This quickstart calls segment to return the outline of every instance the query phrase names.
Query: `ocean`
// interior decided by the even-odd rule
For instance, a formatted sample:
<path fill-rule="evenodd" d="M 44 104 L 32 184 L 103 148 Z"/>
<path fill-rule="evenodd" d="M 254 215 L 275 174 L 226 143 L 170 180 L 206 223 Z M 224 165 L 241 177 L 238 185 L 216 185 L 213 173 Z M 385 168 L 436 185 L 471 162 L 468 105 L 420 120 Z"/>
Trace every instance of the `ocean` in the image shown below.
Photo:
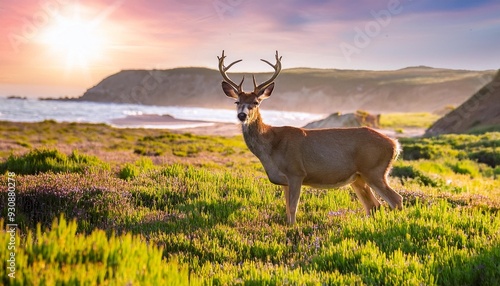
<path fill-rule="evenodd" d="M 235 109 L 217 109 L 190 107 L 160 106 L 155 106 L 132 104 L 85 102 L 28 99 L 9 99 L 0 97 L 0 121 L 29 122 L 37 122 L 47 120 L 54 120 L 58 122 L 70 122 L 103 123 L 112 125 L 112 119 L 118 119 L 130 116 L 139 116 L 148 114 L 161 115 L 170 115 L 178 119 L 208 121 L 213 122 L 236 123 L 238 122 Z M 291 112 L 277 111 L 261 109 L 261 113 L 265 123 L 275 126 L 284 126 L 286 125 L 300 127 L 312 121 L 320 119 L 325 115 L 297 112 Z M 161 126 L 156 125 L 155 128 L 175 128 L 179 126 L 170 125 L 166 124 Z M 189 126 L 183 125 L 184 128 L 189 127 L 203 126 L 203 124 L 194 123 Z M 136 126 L 147 128 L 151 126 Z"/>

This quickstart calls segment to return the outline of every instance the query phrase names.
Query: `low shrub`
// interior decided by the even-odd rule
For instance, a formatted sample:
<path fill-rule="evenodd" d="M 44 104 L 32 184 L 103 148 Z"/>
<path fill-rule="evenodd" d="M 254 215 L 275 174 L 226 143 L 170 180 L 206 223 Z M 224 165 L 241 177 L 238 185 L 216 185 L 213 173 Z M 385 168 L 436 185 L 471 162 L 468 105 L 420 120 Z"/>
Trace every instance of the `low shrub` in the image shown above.
<path fill-rule="evenodd" d="M 112 173 L 106 171 L 99 173 L 86 173 L 82 174 L 72 173 L 44 173 L 33 176 L 16 176 L 16 218 L 20 227 L 34 228 L 37 223 L 47 226 L 62 213 L 67 217 L 77 219 L 81 230 L 89 231 L 96 227 L 106 229 L 123 225 L 133 211 L 131 203 L 130 187 L 126 182 L 115 177 Z M 0 209 L 6 210 L 7 192 L 0 188 Z"/>
<path fill-rule="evenodd" d="M 455 173 L 459 174 L 470 175 L 472 179 L 473 178 L 478 177 L 480 174 L 478 164 L 469 160 L 461 160 L 451 163 L 447 163 L 447 164 Z"/>
<path fill-rule="evenodd" d="M 426 186 L 436 187 L 441 185 L 442 184 L 439 180 L 431 178 L 413 166 L 411 165 L 396 165 L 398 166 L 394 166 L 391 172 L 391 176 L 397 177 L 401 179 L 414 179 L 416 180 L 423 185 Z"/>
<path fill-rule="evenodd" d="M 500 150 L 497 150 L 497 148 L 491 147 L 486 147 L 488 148 L 483 148 L 474 152 L 470 153 L 469 156 L 470 159 L 475 160 L 480 163 L 483 163 L 493 168 L 497 167 L 495 166 L 500 166 Z"/>
<path fill-rule="evenodd" d="M 410 160 L 429 159 L 434 158 L 437 152 L 435 147 L 433 146 L 421 144 L 414 144 L 410 145 L 404 145 L 403 148 L 402 156 L 404 160 Z"/>
<path fill-rule="evenodd" d="M 54 220 L 51 229 L 43 232 L 39 224 L 36 231 L 29 230 L 26 236 L 22 237 L 16 234 L 15 253 L 15 269 L 14 278 L 9 277 L 7 272 L 8 266 L 9 252 L 0 250 L 0 265 L 2 269 L 1 284 L 6 285 L 12 284 L 19 285 L 188 285 L 201 285 L 201 279 L 190 273 L 187 266 L 176 261 L 165 261 L 162 257 L 162 249 L 152 244 L 147 243 L 143 238 L 129 234 L 118 236 L 112 235 L 108 237 L 104 230 L 95 230 L 88 235 L 77 233 L 77 224 L 74 220 L 68 223 L 62 215 L 59 220 Z M 0 231 L 0 243 L 6 247 L 11 239 L 10 232 Z M 3 220 L 0 220 L 0 228 L 5 230 Z"/>
<path fill-rule="evenodd" d="M 155 166 L 154 165 L 151 159 L 146 157 L 144 157 L 140 159 L 133 163 L 126 163 L 121 169 L 119 173 L 119 178 L 126 180 L 130 180 L 136 177 L 142 172 L 147 171 L 153 168 Z"/>
<path fill-rule="evenodd" d="M 0 173 L 4 173 L 8 170 L 17 174 L 35 174 L 47 172 L 52 172 L 56 173 L 65 172 L 82 172 L 87 169 L 98 169 L 109 170 L 110 166 L 94 156 L 81 154 L 75 149 L 69 156 L 55 149 L 49 149 L 41 148 L 39 149 L 33 149 L 24 155 L 20 156 L 11 155 L 5 162 L 0 164 Z"/>

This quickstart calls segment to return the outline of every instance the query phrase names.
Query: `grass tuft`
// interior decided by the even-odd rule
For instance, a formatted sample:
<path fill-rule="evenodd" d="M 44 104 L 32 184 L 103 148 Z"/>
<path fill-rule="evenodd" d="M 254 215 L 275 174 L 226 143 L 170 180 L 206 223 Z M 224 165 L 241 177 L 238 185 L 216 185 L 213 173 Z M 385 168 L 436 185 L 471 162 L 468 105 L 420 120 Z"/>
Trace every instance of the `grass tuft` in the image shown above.
<path fill-rule="evenodd" d="M 106 170 L 110 168 L 109 165 L 103 162 L 94 156 L 81 154 L 75 149 L 69 156 L 55 149 L 50 149 L 43 148 L 39 149 L 33 149 L 24 155 L 20 156 L 11 155 L 6 161 L 0 164 L 0 173 L 4 173 L 8 171 L 18 173 L 16 174 L 31 175 L 47 172 L 53 172 L 57 173 L 64 172 L 82 172 L 88 169 L 96 169 Z"/>
<path fill-rule="evenodd" d="M 65 218 L 62 216 L 53 222 L 51 228 L 43 231 L 41 225 L 37 226 L 36 231 L 30 229 L 23 238 L 16 234 L 15 278 L 11 278 L 6 275 L 2 275 L 2 284 L 31 285 L 151 285 L 201 285 L 201 280 L 193 274 L 189 273 L 188 266 L 175 260 L 165 261 L 162 257 L 162 249 L 147 243 L 143 238 L 129 234 L 120 236 L 112 235 L 108 236 L 103 230 L 95 230 L 87 235 L 77 233 L 77 225 L 75 221 L 67 222 Z M 0 255 L 0 265 L 5 271 L 8 266 L 9 253 L 2 251 Z M 11 239 L 10 233 L 2 231 L 0 235 L 0 242 L 6 246 Z M 3 219 L 0 222 L 1 230 L 5 229 Z"/>

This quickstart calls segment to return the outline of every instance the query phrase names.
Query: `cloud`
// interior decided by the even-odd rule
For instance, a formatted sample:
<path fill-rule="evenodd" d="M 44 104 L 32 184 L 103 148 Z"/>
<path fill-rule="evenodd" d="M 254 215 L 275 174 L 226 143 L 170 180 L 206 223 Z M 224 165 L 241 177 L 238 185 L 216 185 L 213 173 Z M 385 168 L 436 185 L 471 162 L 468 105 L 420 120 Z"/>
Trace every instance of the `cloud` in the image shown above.
<path fill-rule="evenodd" d="M 273 60 L 274 51 L 278 49 L 283 56 L 284 68 L 303 66 L 326 68 L 390 69 L 423 64 L 433 66 L 476 69 L 498 68 L 498 57 L 494 47 L 500 46 L 500 18 L 500 2 L 491 0 L 469 1 L 396 0 L 378 1 L 360 0 L 356 1 L 300 0 L 281 1 L 247 0 L 208 0 L 118 1 L 114 0 L 64 1 L 53 0 L 37 1 L 20 0 L 5 2 L 0 11 L 0 59 L 4 73 L 9 72 L 9 76 L 0 75 L 0 80 L 22 81 L 29 82 L 23 75 L 29 73 L 30 79 L 39 82 L 48 81 L 52 83 L 65 80 L 82 85 L 79 73 L 74 72 L 61 79 L 60 74 L 66 71 L 57 65 L 58 58 L 48 54 L 43 46 L 34 39 L 53 19 L 52 13 L 67 13 L 66 8 L 75 3 L 84 7 L 84 17 L 91 19 L 100 17 L 102 32 L 106 37 L 106 48 L 101 59 L 89 65 L 87 73 L 95 81 L 121 69 L 171 68 L 181 66 L 195 66 L 216 67 L 216 57 L 224 48 L 230 59 L 243 58 L 243 62 L 234 67 L 234 71 L 268 71 L 269 67 L 258 60 L 262 58 Z M 361 47 L 348 60 L 339 46 L 343 43 L 354 46 L 360 31 L 365 34 L 367 28 L 372 29 L 366 44 Z M 386 26 L 373 15 L 387 10 L 389 6 L 396 4 L 403 8 L 400 13 L 392 13 Z M 12 35 L 19 35 L 25 38 L 16 48 L 12 43 Z"/>
<path fill-rule="evenodd" d="M 479 0 L 475 1 L 459 0 L 443 0 L 439 1 L 425 0 L 421 0 L 419 1 L 412 1 L 410 6 L 414 12 L 421 12 L 425 13 L 434 12 L 441 12 L 462 11 L 484 7 L 488 7 L 495 4 L 499 1 L 491 0 Z M 406 1 L 410 3 L 410 0 Z"/>

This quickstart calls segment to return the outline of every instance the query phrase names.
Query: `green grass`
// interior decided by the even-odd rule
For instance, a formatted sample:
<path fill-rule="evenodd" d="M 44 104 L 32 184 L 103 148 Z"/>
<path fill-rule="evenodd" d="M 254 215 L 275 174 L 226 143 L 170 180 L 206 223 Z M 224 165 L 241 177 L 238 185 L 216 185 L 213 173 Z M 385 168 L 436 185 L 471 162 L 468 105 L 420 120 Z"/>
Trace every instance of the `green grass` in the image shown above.
<path fill-rule="evenodd" d="M 493 168 L 500 165 L 500 133 L 488 133 L 477 135 L 442 135 L 437 137 L 431 138 L 416 139 L 410 138 L 401 138 L 400 141 L 403 146 L 403 159 L 408 160 L 419 160 L 423 159 L 427 160 L 448 159 L 453 159 L 461 160 L 468 159 L 476 162 L 485 164 Z"/>
<path fill-rule="evenodd" d="M 107 235 L 103 230 L 96 230 L 88 235 L 78 234 L 76 221 L 68 222 L 62 216 L 59 220 L 55 220 L 50 230 L 42 231 L 40 224 L 35 231 L 29 230 L 24 237 L 16 236 L 15 253 L 15 279 L 2 274 L 2 285 L 98 285 L 107 284 L 111 280 L 113 285 L 176 285 L 185 283 L 189 281 L 191 285 L 201 285 L 201 280 L 189 273 L 187 265 L 178 263 L 174 260 L 166 262 L 162 257 L 162 249 L 147 243 L 143 238 L 129 234 L 119 236 Z M 7 262 L 11 254 L 3 250 L 0 254 L 0 264 L 4 272 L 10 266 Z M 7 246 L 11 238 L 10 233 L 1 231 L 0 236 L 0 241 L 3 246 Z M 6 229 L 2 218 L 0 222 L 1 230 Z"/>
<path fill-rule="evenodd" d="M 285 224 L 285 204 L 281 189 L 269 182 L 260 164 L 245 147 L 241 137 L 225 138 L 134 129 L 118 130 L 105 126 L 71 124 L 71 132 L 81 134 L 78 144 L 62 139 L 55 143 L 41 135 L 35 138 L 28 135 L 50 123 L 35 124 L 2 125 L 0 129 L 10 129 L 9 139 L 0 139 L 5 144 L 21 138 L 32 147 L 18 145 L 9 153 L 0 158 L 0 165 L 14 158 L 35 170 L 28 154 L 48 149 L 59 157 L 91 158 L 74 160 L 76 168 L 59 169 L 53 161 L 48 169 L 16 174 L 16 219 L 19 235 L 17 249 L 19 279 L 11 280 L 3 273 L 0 279 L 6 285 L 49 283 L 71 284 L 156 285 L 349 285 L 498 285 L 500 281 L 500 185 L 497 156 L 500 133 L 476 135 L 452 135 L 421 139 L 401 139 L 403 154 L 395 164 L 390 179 L 391 185 L 404 196 L 404 210 L 390 211 L 384 206 L 371 217 L 366 217 L 361 205 L 350 188 L 325 190 L 303 187 L 296 226 Z M 0 206 L 3 218 L 7 217 L 7 174 L 3 174 L 0 187 Z M 64 124 L 51 123 L 47 138 L 69 126 Z M 100 134 L 103 144 L 101 149 L 94 148 L 94 134 Z M 5 247 L 0 250 L 1 263 L 5 263 L 8 253 Z M 0 239 L 6 246 L 8 234 L 1 231 Z M 88 167 L 89 161 L 108 168 Z M 70 222 L 57 220 L 62 213 Z M 158 152 L 136 152 L 141 148 Z M 173 153 L 183 147 L 186 153 Z"/>
<path fill-rule="evenodd" d="M 96 157 L 79 153 L 77 150 L 73 150 L 71 154 L 67 155 L 55 149 L 48 149 L 42 148 L 40 149 L 33 149 L 23 156 L 10 155 L 6 161 L 0 164 L 0 173 L 4 173 L 8 170 L 20 174 L 34 174 L 51 171 L 56 173 L 61 172 L 82 172 L 87 169 L 110 169 L 109 165 L 103 162 Z"/>
<path fill-rule="evenodd" d="M 427 113 L 421 112 L 423 113 L 392 113 L 382 114 L 380 120 L 380 128 L 389 128 L 401 130 L 403 128 L 427 128 L 431 126 L 434 122 L 440 118 L 440 116 L 435 114 Z"/>
<path fill-rule="evenodd" d="M 136 177 L 142 172 L 152 169 L 154 165 L 151 159 L 149 158 L 142 158 L 133 163 L 127 163 L 123 166 L 118 174 L 119 178 L 126 180 L 130 180 Z"/>

